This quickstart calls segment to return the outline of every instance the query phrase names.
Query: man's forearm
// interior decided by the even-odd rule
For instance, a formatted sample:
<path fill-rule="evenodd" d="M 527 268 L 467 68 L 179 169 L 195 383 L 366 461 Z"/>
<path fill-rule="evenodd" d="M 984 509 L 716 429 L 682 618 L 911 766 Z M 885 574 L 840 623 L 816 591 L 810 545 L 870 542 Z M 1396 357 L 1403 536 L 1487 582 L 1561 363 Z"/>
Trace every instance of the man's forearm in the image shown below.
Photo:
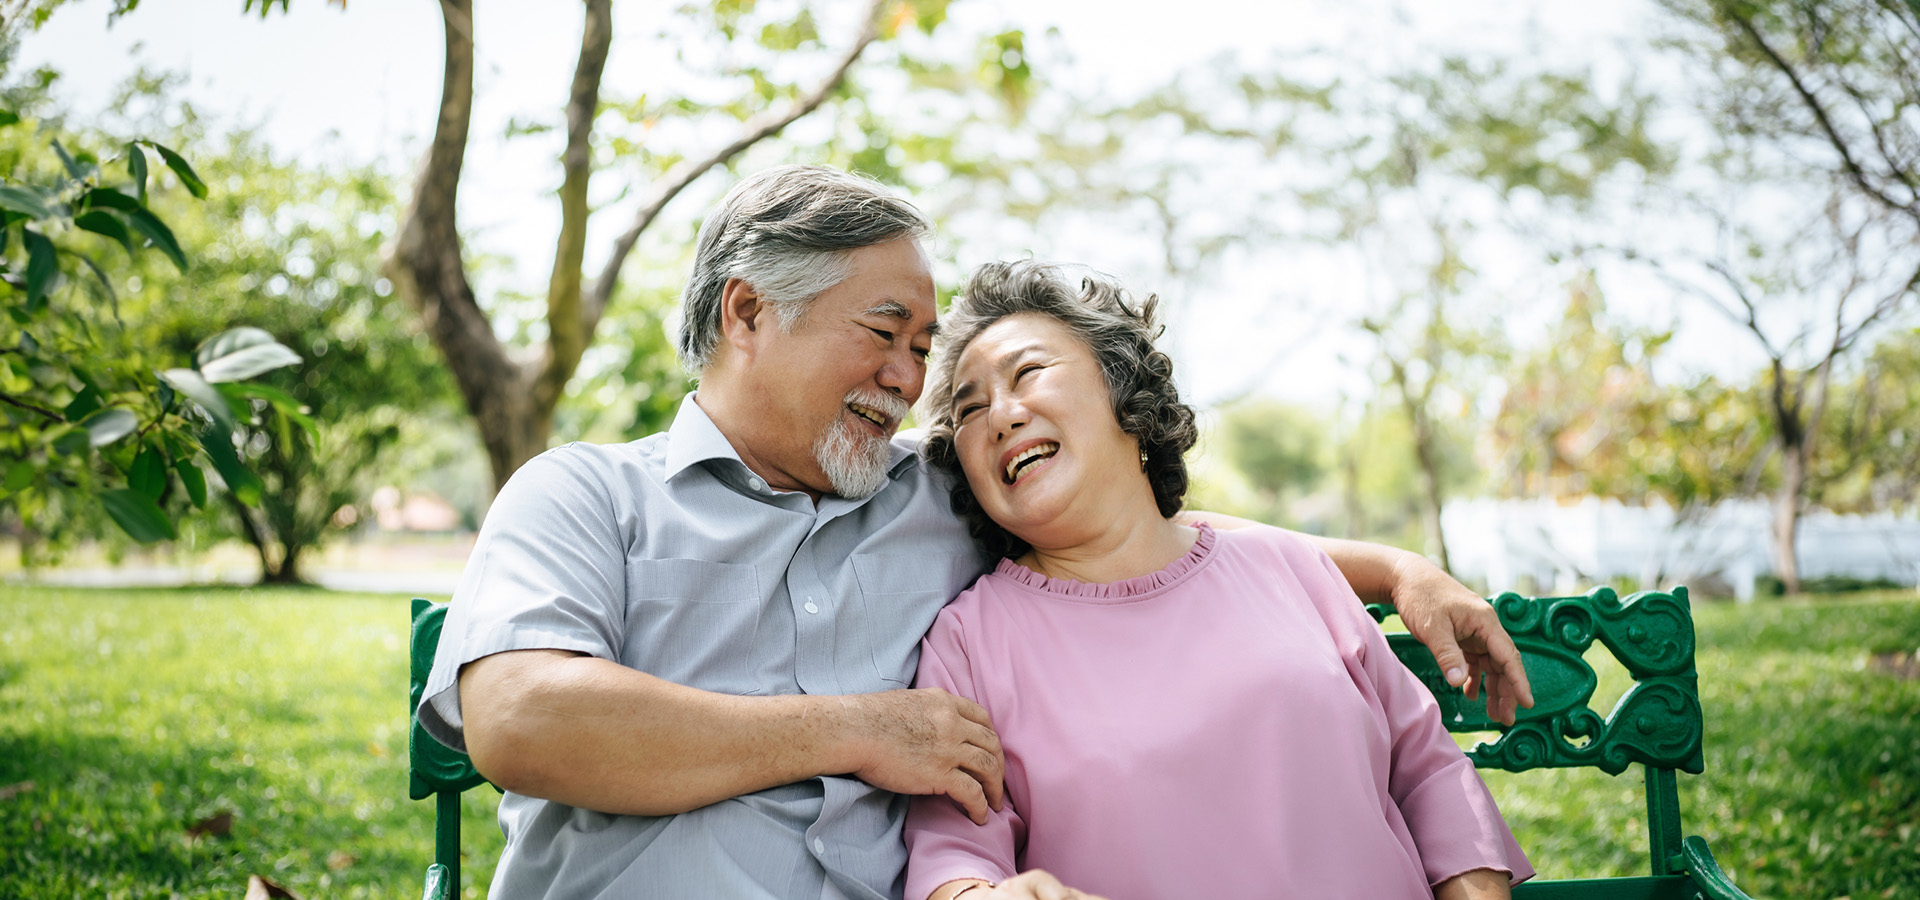
<path fill-rule="evenodd" d="M 1402 581 L 1403 567 L 1415 563 L 1426 562 L 1425 558 L 1406 550 L 1373 543 L 1309 535 L 1304 535 L 1330 557 L 1360 599 L 1370 603 L 1392 603 L 1394 588 Z"/>
<path fill-rule="evenodd" d="M 1402 567 L 1427 562 L 1425 558 L 1409 551 L 1378 544 L 1299 533 L 1329 556 L 1361 600 L 1371 603 L 1389 603 L 1393 601 L 1393 591 L 1405 575 Z M 1175 521 L 1187 525 L 1205 523 L 1217 530 L 1234 530 L 1259 524 L 1250 520 L 1214 512 L 1187 510 L 1176 515 Z"/>
<path fill-rule="evenodd" d="M 557 651 L 519 651 L 486 657 L 463 668 L 460 679 L 464 731 L 476 768 L 504 789 L 607 813 L 657 815 L 682 812 L 739 795 L 824 774 L 839 774 L 856 769 L 839 698 L 810 696 L 744 697 L 702 691 L 668 682 L 611 661 Z"/>

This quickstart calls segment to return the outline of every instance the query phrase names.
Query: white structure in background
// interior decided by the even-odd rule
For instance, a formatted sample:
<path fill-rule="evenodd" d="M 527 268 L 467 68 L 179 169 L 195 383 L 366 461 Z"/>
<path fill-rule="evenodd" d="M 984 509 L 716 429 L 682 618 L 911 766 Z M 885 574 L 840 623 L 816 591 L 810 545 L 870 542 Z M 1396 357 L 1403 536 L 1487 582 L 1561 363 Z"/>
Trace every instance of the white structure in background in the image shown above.
<path fill-rule="evenodd" d="M 1534 500 L 1461 499 L 1447 504 L 1442 517 L 1451 561 L 1458 577 L 1482 581 L 1493 591 L 1513 589 L 1527 575 L 1538 588 L 1570 593 L 1617 576 L 1633 577 L 1640 585 L 1718 583 L 1744 602 L 1753 598 L 1755 576 L 1771 574 L 1770 532 L 1773 515 L 1769 502 L 1756 500 L 1721 503 L 1682 521 L 1668 505 L 1630 507 L 1615 501 L 1589 497 L 1569 506 L 1549 498 Z M 1800 518 L 1797 548 L 1802 579 L 1841 576 L 1865 580 L 1882 579 L 1905 585 L 1920 583 L 1920 516 L 1842 515 L 1813 510 Z"/>

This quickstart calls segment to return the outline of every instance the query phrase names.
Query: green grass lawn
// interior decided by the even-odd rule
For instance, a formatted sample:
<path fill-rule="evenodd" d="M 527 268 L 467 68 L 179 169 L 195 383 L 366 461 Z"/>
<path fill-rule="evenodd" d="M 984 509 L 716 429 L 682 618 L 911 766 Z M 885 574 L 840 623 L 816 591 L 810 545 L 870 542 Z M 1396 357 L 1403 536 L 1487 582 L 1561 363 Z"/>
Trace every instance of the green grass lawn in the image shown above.
<path fill-rule="evenodd" d="M 431 849 L 429 805 L 405 799 L 407 598 L 279 589 L 73 590 L 0 586 L 0 878 L 0 898 L 239 896 L 256 873 L 310 897 L 416 896 Z M 1707 836 L 1723 866 L 1756 897 L 1909 897 L 1920 895 L 1920 681 L 1875 662 L 1875 654 L 1920 650 L 1920 598 L 1909 593 L 1769 602 L 1750 607 L 1698 604 L 1701 680 L 1707 715 L 1706 775 L 1680 782 L 1687 831 Z M 1503 809 L 1545 878 L 1644 872 L 1644 806 L 1638 774 L 1615 777 L 1585 773 L 1489 774 Z M 491 817 L 496 795 L 484 788 L 466 795 L 466 895 L 480 896 L 502 842 Z M 188 836 L 190 825 L 222 812 L 234 814 L 226 836 Z"/>

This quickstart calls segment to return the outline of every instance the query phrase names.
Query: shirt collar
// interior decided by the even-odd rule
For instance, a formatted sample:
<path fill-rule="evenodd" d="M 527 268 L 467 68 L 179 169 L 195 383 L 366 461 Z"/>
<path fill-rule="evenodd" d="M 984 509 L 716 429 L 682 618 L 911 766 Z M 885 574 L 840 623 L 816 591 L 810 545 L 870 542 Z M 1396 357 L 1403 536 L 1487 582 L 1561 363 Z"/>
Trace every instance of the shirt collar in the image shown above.
<path fill-rule="evenodd" d="M 691 392 L 683 398 L 680 408 L 668 430 L 664 478 L 670 482 L 681 472 L 694 464 L 714 459 L 729 460 L 747 469 L 731 443 L 695 400 L 697 392 Z M 889 444 L 889 477 L 897 479 L 906 472 L 916 454 L 917 439 L 912 436 L 918 431 L 896 436 Z"/>

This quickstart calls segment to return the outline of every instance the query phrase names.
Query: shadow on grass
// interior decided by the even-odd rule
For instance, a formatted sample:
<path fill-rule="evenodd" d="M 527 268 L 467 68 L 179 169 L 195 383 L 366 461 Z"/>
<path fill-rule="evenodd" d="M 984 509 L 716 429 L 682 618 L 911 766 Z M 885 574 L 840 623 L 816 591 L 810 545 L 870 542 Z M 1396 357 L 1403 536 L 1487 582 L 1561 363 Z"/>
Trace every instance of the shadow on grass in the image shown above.
<path fill-rule="evenodd" d="M 160 747 L 117 736 L 0 733 L 0 786 L 33 783 L 0 804 L 0 897 L 191 896 L 239 896 L 252 873 L 297 886 L 306 897 L 358 886 L 360 895 L 389 896 L 397 886 L 385 882 L 394 872 L 423 871 L 430 855 L 431 811 L 407 805 L 396 816 L 403 835 L 381 839 L 384 828 L 361 820 L 352 809 L 301 794 L 298 786 L 235 762 L 235 748 L 185 747 L 176 742 Z M 233 814 L 229 834 L 192 836 L 191 826 L 224 812 Z M 395 794 L 405 791 L 402 775 L 393 778 Z M 418 884 L 402 884 L 404 894 L 417 892 Z"/>
<path fill-rule="evenodd" d="M 190 839 L 185 830 L 197 817 L 194 809 L 180 807 L 165 784 L 190 784 L 212 768 L 213 755 L 202 751 L 156 750 L 119 737 L 63 735 L 55 739 L 41 734 L 0 734 L 0 784 L 33 783 L 0 805 L 0 845 L 9 848 L 0 858 L 0 894 L 15 896 L 99 896 L 104 890 L 136 882 L 147 887 L 172 887 L 186 882 L 195 870 L 226 851 L 224 839 L 213 838 Z"/>

